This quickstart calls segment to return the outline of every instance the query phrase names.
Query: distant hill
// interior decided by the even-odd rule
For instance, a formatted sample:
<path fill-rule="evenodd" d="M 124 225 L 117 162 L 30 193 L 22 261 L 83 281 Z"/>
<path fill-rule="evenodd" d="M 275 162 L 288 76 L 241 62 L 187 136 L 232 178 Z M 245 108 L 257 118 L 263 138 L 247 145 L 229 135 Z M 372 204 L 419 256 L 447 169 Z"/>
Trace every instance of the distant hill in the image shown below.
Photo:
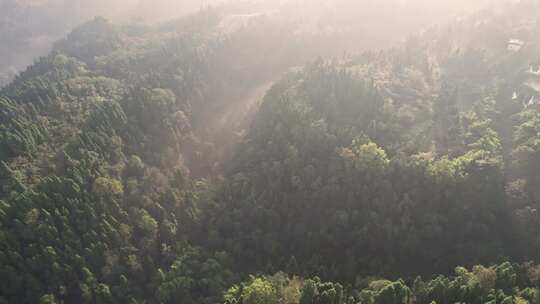
<path fill-rule="evenodd" d="M 386 46 L 400 40 L 405 36 L 431 24 L 443 22 L 456 13 L 480 7 L 481 0 L 449 5 L 417 0 L 394 6 L 393 1 L 364 1 L 360 2 L 347 0 L 331 1 L 314 0 L 262 1 L 232 0 L 228 1 L 193 0 L 189 1 L 161 0 L 151 2 L 136 0 L 91 0 L 5 0 L 0 3 L 0 86 L 8 82 L 37 57 L 44 55 L 50 50 L 53 42 L 64 36 L 77 25 L 98 16 L 102 16 L 117 22 L 137 21 L 148 23 L 162 22 L 192 13 L 209 6 L 224 5 L 228 14 L 235 15 L 242 15 L 266 12 L 274 12 L 286 26 L 308 31 L 324 31 L 344 35 L 355 42 L 347 46 L 348 51 L 353 45 L 356 50 L 361 49 Z M 362 11 L 362 17 L 357 16 Z"/>

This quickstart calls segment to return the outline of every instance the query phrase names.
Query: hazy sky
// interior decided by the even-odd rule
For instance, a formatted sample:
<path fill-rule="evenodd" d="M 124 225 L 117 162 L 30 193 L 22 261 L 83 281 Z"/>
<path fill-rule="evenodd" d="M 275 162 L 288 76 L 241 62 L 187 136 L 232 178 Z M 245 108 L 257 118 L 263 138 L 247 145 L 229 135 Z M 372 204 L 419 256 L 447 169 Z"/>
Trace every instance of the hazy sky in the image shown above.
<path fill-rule="evenodd" d="M 263 3 L 276 7 L 293 3 L 301 3 L 302 7 L 315 5 L 319 6 L 346 5 L 350 7 L 360 7 L 380 2 L 393 3 L 399 6 L 406 5 L 423 8 L 427 11 L 416 11 L 420 13 L 446 11 L 450 13 L 458 12 L 489 3 L 500 2 L 504 0 L 383 0 L 0 0 L 0 8 L 2 2 L 8 3 L 13 1 L 23 7 L 30 9 L 45 9 L 57 16 L 63 15 L 70 20 L 78 18 L 86 19 L 96 15 L 101 15 L 112 19 L 121 20 L 132 18 L 143 18 L 149 20 L 167 19 L 172 18 L 196 11 L 202 7 L 223 3 L 232 2 L 251 4 L 256 3 Z"/>

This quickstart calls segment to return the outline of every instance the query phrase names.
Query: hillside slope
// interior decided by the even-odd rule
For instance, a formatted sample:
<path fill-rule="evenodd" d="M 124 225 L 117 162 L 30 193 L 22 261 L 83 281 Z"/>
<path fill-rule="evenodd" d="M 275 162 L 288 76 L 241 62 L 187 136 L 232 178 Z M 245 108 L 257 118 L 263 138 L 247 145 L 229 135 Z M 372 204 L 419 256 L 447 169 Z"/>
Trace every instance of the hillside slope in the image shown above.
<path fill-rule="evenodd" d="M 537 68 L 539 45 L 538 4 L 524 2 L 496 15 L 484 13 L 410 39 L 402 47 L 380 53 L 369 53 L 333 62 L 316 62 L 276 84 L 268 93 L 234 161 L 229 164 L 225 180 L 208 219 L 210 243 L 218 248 L 224 248 L 242 261 L 240 267 L 248 272 L 263 268 L 274 270 L 285 269 L 293 257 L 304 262 L 301 274 L 350 281 L 359 275 L 384 274 L 392 277 L 450 271 L 454 266 L 498 262 L 510 257 L 517 261 L 537 258 L 538 184 L 539 97 Z M 523 45 L 518 51 L 509 48 L 509 41 L 519 39 Z"/>
<path fill-rule="evenodd" d="M 392 49 L 330 59 L 315 59 L 318 54 L 334 55 L 336 50 L 324 34 L 286 32 L 270 18 L 256 18 L 247 25 L 222 33 L 223 16 L 214 9 L 159 26 L 115 25 L 100 17 L 77 28 L 0 92 L 0 278 L 0 303 L 320 303 L 538 303 L 538 265 L 522 262 L 539 260 L 540 144 L 540 97 L 538 72 L 540 43 L 539 5 L 529 1 L 510 6 L 502 13 L 485 12 L 425 32 Z M 376 280 L 381 275 L 399 281 Z"/>

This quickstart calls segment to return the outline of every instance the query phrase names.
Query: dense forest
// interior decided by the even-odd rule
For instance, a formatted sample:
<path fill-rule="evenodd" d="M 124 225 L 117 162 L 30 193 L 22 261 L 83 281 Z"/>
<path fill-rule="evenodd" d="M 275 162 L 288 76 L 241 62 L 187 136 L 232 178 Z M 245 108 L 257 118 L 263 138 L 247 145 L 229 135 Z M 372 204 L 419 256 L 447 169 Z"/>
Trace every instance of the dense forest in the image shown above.
<path fill-rule="evenodd" d="M 100 303 L 365 304 L 540 303 L 540 83 L 540 2 L 523 0 L 500 11 L 485 10 L 413 36 L 392 49 L 338 55 L 327 33 L 293 32 L 263 15 L 223 32 L 224 19 L 220 9 L 207 9 L 186 17 L 156 25 L 133 23 L 118 25 L 99 17 L 78 27 L 0 90 L 0 303 Z"/>
<path fill-rule="evenodd" d="M 195 0 L 182 0 L 180 5 L 177 0 L 155 0 L 151 1 L 139 0 L 1 0 L 0 5 L 0 86 L 7 84 L 17 73 L 31 63 L 36 57 L 46 55 L 55 41 L 63 37 L 77 25 L 97 15 L 106 17 L 117 22 L 126 22 L 130 20 L 163 20 L 167 18 L 178 17 L 194 12 L 201 7 L 201 1 Z M 207 5 L 215 3 L 217 0 L 204 0 Z"/>

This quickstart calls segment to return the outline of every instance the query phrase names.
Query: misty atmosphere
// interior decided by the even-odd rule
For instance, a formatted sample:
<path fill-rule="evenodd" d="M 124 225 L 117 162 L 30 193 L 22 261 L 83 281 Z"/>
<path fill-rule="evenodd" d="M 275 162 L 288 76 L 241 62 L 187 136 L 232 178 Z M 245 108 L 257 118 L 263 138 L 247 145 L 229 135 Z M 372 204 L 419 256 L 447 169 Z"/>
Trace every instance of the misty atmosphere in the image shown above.
<path fill-rule="evenodd" d="M 0 0 L 0 304 L 109 304 L 118 303 L 175 304 L 540 304 L 540 0 L 527 0 Z"/>
<path fill-rule="evenodd" d="M 6 83 L 38 57 L 46 55 L 50 50 L 54 42 L 63 38 L 76 26 L 94 18 L 100 16 L 118 24 L 141 23 L 153 25 L 196 13 L 202 9 L 214 8 L 221 9 L 224 20 L 234 26 L 242 25 L 250 17 L 270 16 L 287 25 L 310 31 L 323 31 L 331 28 L 336 31 L 348 31 L 350 35 L 364 41 L 356 41 L 342 51 L 388 46 L 424 28 L 443 23 L 460 13 L 469 12 L 503 2 L 494 0 L 456 0 L 452 1 L 402 0 L 281 0 L 277 1 L 267 0 L 143 0 L 0 0 L 0 86 Z"/>

